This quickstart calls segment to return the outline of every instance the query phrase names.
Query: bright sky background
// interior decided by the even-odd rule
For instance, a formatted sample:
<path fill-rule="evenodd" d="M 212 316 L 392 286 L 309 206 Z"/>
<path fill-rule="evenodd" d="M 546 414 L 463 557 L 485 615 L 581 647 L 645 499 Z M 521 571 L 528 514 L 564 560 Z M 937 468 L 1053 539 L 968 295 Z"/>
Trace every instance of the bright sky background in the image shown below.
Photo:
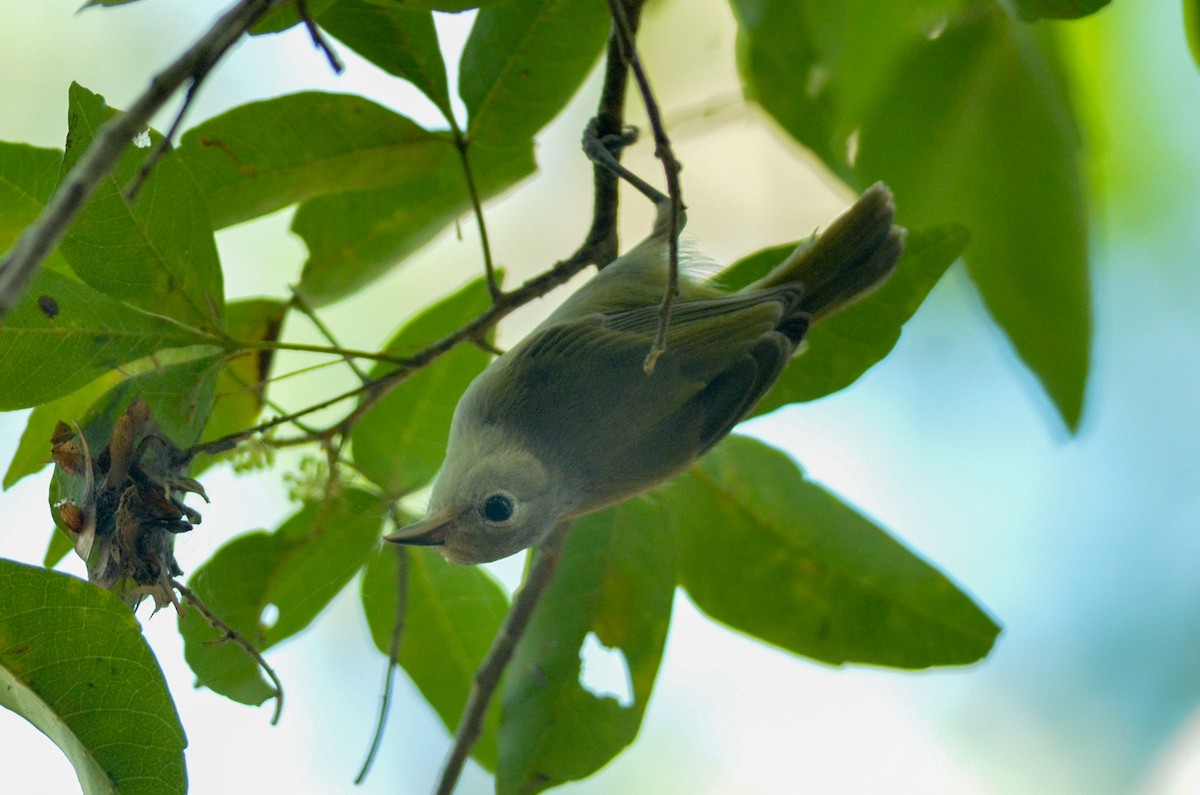
<path fill-rule="evenodd" d="M 992 658 L 973 668 L 910 674 L 863 668 L 832 670 L 759 644 L 711 623 L 680 596 L 659 680 L 638 741 L 599 775 L 560 792 L 776 795 L 795 793 L 1139 793 L 1143 795 L 1200 792 L 1200 488 L 1200 425 L 1195 407 L 1200 378 L 1200 223 L 1200 77 L 1184 46 L 1178 0 L 1114 0 L 1112 7 L 1074 31 L 1095 83 L 1088 108 L 1104 124 L 1096 140 L 1099 224 L 1095 237 L 1095 358 L 1082 431 L 1069 439 L 984 312 L 957 265 L 909 325 L 895 353 L 850 389 L 822 401 L 781 411 L 744 429 L 792 452 L 812 476 L 859 506 L 974 593 L 1006 625 Z M 416 793 L 428 792 L 447 746 L 447 733 L 402 677 L 381 759 L 364 788 L 350 785 L 370 738 L 384 662 L 370 644 L 352 585 L 307 633 L 268 653 L 288 692 L 281 727 L 269 727 L 269 708 L 250 709 L 193 687 L 170 613 L 142 622 L 168 678 L 189 738 L 188 763 L 193 792 Z M 804 235 L 834 216 L 851 198 L 738 102 L 729 14 L 721 0 L 690 0 L 657 6 L 647 19 L 643 49 L 683 160 L 690 231 L 718 262 Z M 62 145 L 67 86 L 75 79 L 122 107 L 225 6 L 212 0 L 149 0 L 125 7 L 74 12 L 80 0 L 9 4 L 0 36 L 0 140 Z M 572 251 L 587 227 L 590 171 L 576 145 L 598 87 L 594 78 L 540 141 L 538 178 L 488 209 L 493 248 L 515 281 Z M 190 124 L 245 101 L 306 88 L 359 92 L 432 125 L 438 117 L 414 90 L 350 58 L 346 75 L 334 78 L 302 32 L 295 31 L 243 45 L 204 87 Z M 396 295 L 447 293 L 479 268 L 471 230 L 461 240 L 450 233 L 366 294 L 337 305 L 326 318 L 350 347 L 376 346 L 401 322 Z M 190 571 L 236 532 L 275 525 L 287 509 L 278 478 L 233 478 L 222 470 L 204 478 L 212 502 L 198 531 L 181 537 L 177 556 Z M 287 234 L 288 211 L 219 234 L 230 296 L 273 294 L 299 273 L 304 248 Z M 77 789 L 72 769 L 52 744 L 19 718 L 0 711 L 0 768 L 12 792 L 58 794 Z M 38 476 L 0 496 L 0 555 L 40 562 L 50 525 L 45 506 L 46 478 Z M 20 413 L 0 415 L 0 463 L 6 465 L 25 421 Z M 623 689 L 621 663 L 596 659 L 588 667 L 600 686 Z M 649 211 L 631 200 L 623 223 L 627 242 L 648 230 Z M 504 329 L 510 343 L 551 305 L 543 301 Z M 647 144 L 631 153 L 629 165 L 643 175 L 658 174 Z M 470 768 L 459 793 L 489 793 L 490 778 Z M 519 560 L 495 568 L 509 585 L 519 575 Z M 466 27 L 461 16 L 442 31 L 451 39 Z"/>

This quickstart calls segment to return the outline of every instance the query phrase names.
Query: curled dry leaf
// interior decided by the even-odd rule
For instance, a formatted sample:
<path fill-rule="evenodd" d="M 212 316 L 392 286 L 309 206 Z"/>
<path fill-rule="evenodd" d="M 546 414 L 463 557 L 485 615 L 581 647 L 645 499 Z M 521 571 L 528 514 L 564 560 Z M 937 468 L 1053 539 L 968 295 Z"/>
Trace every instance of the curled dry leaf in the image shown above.
<path fill-rule="evenodd" d="M 51 437 L 52 459 L 64 475 L 85 481 L 77 502 L 63 500 L 56 505 L 61 522 L 71 536 L 77 553 L 87 564 L 89 580 L 118 594 L 133 608 L 147 595 L 154 597 L 156 611 L 169 603 L 180 609 L 169 581 L 182 573 L 173 553 L 175 534 L 188 531 L 202 520 L 199 513 L 181 502 L 186 493 L 196 493 L 208 501 L 202 485 L 186 475 L 187 462 L 180 450 L 160 433 L 147 404 L 137 396 L 116 423 L 107 445 L 93 458 L 83 433 L 60 421 Z"/>

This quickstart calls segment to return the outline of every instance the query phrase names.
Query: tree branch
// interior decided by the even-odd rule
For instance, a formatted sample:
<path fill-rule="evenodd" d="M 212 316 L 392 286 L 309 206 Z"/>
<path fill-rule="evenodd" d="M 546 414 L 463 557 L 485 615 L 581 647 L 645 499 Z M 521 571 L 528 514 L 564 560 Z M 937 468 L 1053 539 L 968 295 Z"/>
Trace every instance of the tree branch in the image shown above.
<path fill-rule="evenodd" d="M 385 674 L 384 688 L 375 732 L 366 758 L 354 783 L 361 784 L 365 779 L 374 761 L 382 740 L 390 705 L 395 671 L 399 664 L 399 656 L 403 635 L 406 625 L 408 582 L 409 549 L 396 545 L 395 550 L 397 557 L 396 587 L 397 591 L 397 611 L 389 644 L 388 663 Z"/>
<path fill-rule="evenodd" d="M 67 176 L 35 223 L 25 231 L 0 263 L 0 318 L 9 312 L 33 279 L 42 261 L 57 244 L 71 222 L 100 182 L 113 171 L 126 147 L 147 127 L 150 119 L 183 85 L 206 73 L 267 11 L 286 0 L 241 0 L 228 11 L 178 59 L 151 79 L 150 85 L 128 110 L 105 123 L 98 131 L 91 145 Z"/>
<path fill-rule="evenodd" d="M 451 795 L 471 750 L 481 734 L 483 722 L 492 698 L 536 607 L 555 573 L 571 527 L 570 521 L 563 521 L 556 526 L 537 549 L 537 557 L 513 603 L 482 664 L 474 676 L 469 697 L 456 731 L 454 741 L 443 767 L 436 790 L 437 795 Z"/>

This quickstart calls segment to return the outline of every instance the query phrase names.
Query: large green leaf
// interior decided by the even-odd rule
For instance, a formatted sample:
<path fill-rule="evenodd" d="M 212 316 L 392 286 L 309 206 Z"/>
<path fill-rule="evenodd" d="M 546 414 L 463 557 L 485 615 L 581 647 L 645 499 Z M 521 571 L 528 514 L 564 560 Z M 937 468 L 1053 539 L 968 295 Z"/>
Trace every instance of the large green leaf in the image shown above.
<path fill-rule="evenodd" d="M 73 764 L 84 795 L 168 795 L 187 792 L 187 779 L 183 750 L 187 743 L 162 672 L 132 613 L 111 593 L 73 577 L 0 559 L 0 692 L 0 705 L 21 715 L 55 742 Z"/>
<path fill-rule="evenodd" d="M 452 13 L 456 13 L 475 8 L 483 7 L 509 1 L 510 0 L 368 0 L 368 1 L 382 6 L 427 11 L 438 11 Z"/>
<path fill-rule="evenodd" d="M 180 326 L 161 316 L 149 314 L 99 292 L 76 280 L 49 269 L 42 269 L 19 304 L 0 323 L 0 359 L 4 364 L 6 378 L 0 383 L 0 411 L 36 405 L 72 392 L 116 367 L 166 348 L 211 344 L 213 338 Z"/>
<path fill-rule="evenodd" d="M 1035 21 L 1039 19 L 1071 19 L 1080 18 L 1097 12 L 1109 4 L 1110 0 L 1009 0 L 1021 18 L 1026 21 Z"/>
<path fill-rule="evenodd" d="M 168 152 L 159 159 L 134 200 L 125 193 L 151 150 L 133 145 L 126 150 L 113 173 L 102 179 L 62 240 L 61 251 L 81 280 L 98 290 L 142 308 L 200 328 L 219 328 L 224 302 L 223 282 L 212 228 L 203 201 L 191 177 L 174 153 Z M 98 130 L 116 111 L 107 107 L 103 98 L 74 83 L 69 91 L 69 127 L 62 172 L 64 178 L 86 152 Z M 157 133 L 149 133 L 144 143 L 153 147 L 160 139 Z"/>
<path fill-rule="evenodd" d="M 0 252 L 8 250 L 23 230 L 36 219 L 49 199 L 57 182 L 63 153 L 58 150 L 33 147 L 28 145 L 0 142 Z"/>
<path fill-rule="evenodd" d="M 434 238 L 471 207 L 463 170 L 456 154 L 430 164 L 429 169 L 414 179 L 387 188 L 351 192 L 312 199 L 299 207 L 291 229 L 304 240 L 309 252 L 299 287 L 313 304 L 329 303 L 361 289 Z M 472 145 L 471 163 L 478 188 L 484 200 L 503 191 L 534 171 L 532 141 L 525 141 L 502 150 L 485 145 Z"/>
<path fill-rule="evenodd" d="M 481 9 L 464 48 L 460 69 L 459 92 L 468 110 L 468 129 L 472 142 L 513 142 L 529 139 L 559 113 L 580 86 L 602 51 L 609 31 L 609 19 L 606 4 L 592 0 L 514 0 Z"/>
<path fill-rule="evenodd" d="M 851 662 L 906 668 L 967 664 L 986 656 L 999 630 L 994 621 L 948 579 L 867 519 L 809 480 L 785 454 L 750 439 L 734 436 L 721 443 L 697 465 L 656 492 L 667 504 L 681 583 L 697 605 L 714 619 L 786 649 L 833 665 Z"/>
<path fill-rule="evenodd" d="M 355 466 L 388 494 L 398 496 L 411 492 L 432 480 L 444 458 L 454 409 L 462 393 L 473 379 L 487 366 L 490 356 L 475 346 L 464 343 L 427 367 L 415 373 L 385 397 L 356 423 L 351 436 Z M 438 340 L 482 314 L 490 306 L 491 300 L 485 281 L 480 279 L 433 306 L 404 326 L 388 344 L 387 351 L 399 355 L 409 355 Z M 370 373 L 373 378 L 381 377 L 396 367 L 378 364 Z"/>
<path fill-rule="evenodd" d="M 431 12 L 415 10 L 412 3 L 383 4 L 366 0 L 340 0 L 320 16 L 319 23 L 342 42 L 386 72 L 409 81 L 424 93 L 441 111 L 448 120 L 453 118 L 445 68 Z"/>
<path fill-rule="evenodd" d="M 418 181 L 444 160 L 457 158 L 449 135 L 427 131 L 405 117 L 356 95 L 304 92 L 241 105 L 186 132 L 178 153 L 203 193 L 211 217 L 218 228 L 244 221 L 320 195 Z"/>
<path fill-rule="evenodd" d="M 365 492 L 348 488 L 341 496 L 307 506 L 286 520 L 274 533 L 258 532 L 241 535 L 219 549 L 214 556 L 193 574 L 188 584 L 212 612 L 261 651 L 304 629 L 360 569 L 378 543 L 383 510 L 377 498 Z M 213 643 L 222 636 L 195 610 L 189 610 L 179 621 L 187 661 L 202 685 L 242 703 L 259 704 L 274 694 L 253 660 L 234 643 Z M 268 625 L 265 613 L 270 605 L 277 611 L 275 620 Z"/>
<path fill-rule="evenodd" d="M 933 287 L 966 246 L 968 238 L 964 229 L 953 224 L 911 232 L 906 239 L 904 253 L 894 273 L 879 290 L 846 309 L 814 326 L 805 338 L 803 352 L 756 407 L 753 413 L 761 414 L 790 403 L 814 400 L 846 387 L 888 354 L 898 341 L 903 324 L 912 316 Z M 777 265 L 795 248 L 795 244 L 765 250 L 738 262 L 717 277 L 721 282 L 734 286 L 743 286 Z"/>
<path fill-rule="evenodd" d="M 398 602 L 398 555 L 407 555 L 406 608 L 399 662 L 453 734 L 465 706 L 474 674 L 484 659 L 509 607 L 505 592 L 484 568 L 450 565 L 434 549 L 384 546 L 368 565 L 362 584 L 362 602 L 373 640 L 381 652 L 389 655 Z M 474 758 L 487 769 L 495 770 L 497 751 L 497 710 L 488 712 L 480 739 L 471 751 Z"/>
<path fill-rule="evenodd" d="M 901 222 L 916 227 L 951 221 L 966 225 L 972 240 L 963 257 L 989 311 L 1040 380 L 1069 427 L 1076 427 L 1081 413 L 1090 349 L 1090 302 L 1087 269 L 1087 218 L 1077 136 L 1051 36 L 1013 21 L 991 3 L 942 0 L 853 0 L 840 4 L 770 0 L 732 0 L 739 20 L 742 74 L 749 93 L 791 133 L 845 179 L 860 188 L 881 178 L 894 190 Z"/>
<path fill-rule="evenodd" d="M 587 776 L 598 770 L 635 738 L 657 674 L 670 618 L 675 582 L 665 515 L 660 505 L 646 500 L 634 500 L 579 520 L 573 529 L 557 572 L 537 608 L 503 680 L 501 699 L 500 757 L 497 772 L 497 793 L 532 793 Z M 607 647 L 620 651 L 627 665 L 633 702 L 624 706 L 611 696 L 599 696 L 581 686 L 581 648 L 591 632 Z"/>
<path fill-rule="evenodd" d="M 251 35 L 259 35 L 277 33 L 302 23 L 297 2 L 288 2 L 277 6 L 266 13 L 250 31 Z M 307 0 L 307 10 L 311 17 L 315 18 L 320 16 L 327 9 L 339 0 Z"/>

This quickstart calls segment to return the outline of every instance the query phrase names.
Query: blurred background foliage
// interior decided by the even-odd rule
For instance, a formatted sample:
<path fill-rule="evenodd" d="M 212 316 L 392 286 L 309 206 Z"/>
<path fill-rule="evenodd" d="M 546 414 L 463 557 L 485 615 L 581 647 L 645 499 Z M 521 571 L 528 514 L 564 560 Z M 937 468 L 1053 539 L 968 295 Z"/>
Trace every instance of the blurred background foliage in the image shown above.
<path fill-rule="evenodd" d="M 1181 793 L 1200 789 L 1200 609 L 1196 393 L 1200 359 L 1196 258 L 1200 250 L 1199 77 L 1189 54 L 1178 0 L 1117 1 L 1084 21 L 1040 24 L 1033 35 L 1055 38 L 1079 125 L 1091 220 L 1092 365 L 1081 408 L 1048 384 L 1049 399 L 992 324 L 961 263 L 952 269 L 907 327 L 893 355 L 843 393 L 757 419 L 746 429 L 794 452 L 810 474 L 940 564 L 1002 619 L 1006 630 L 991 658 L 973 669 L 915 674 L 817 667 L 712 626 L 678 595 L 662 670 L 637 743 L 605 771 L 563 792 L 782 793 L 786 792 Z M 848 196 L 831 174 L 739 98 L 734 17 L 723 2 L 699 0 L 650 5 L 641 43 L 684 163 L 691 232 L 720 263 L 807 233 L 837 212 Z M 273 730 L 208 691 L 193 691 L 173 621 L 145 623 L 187 726 L 193 792 L 225 786 L 310 792 L 347 791 L 369 735 L 381 671 L 353 593 L 343 595 L 314 629 L 271 653 L 292 694 L 283 726 Z M 0 36 L 0 139 L 59 147 L 66 129 L 66 87 L 79 78 L 121 107 L 222 5 L 157 1 L 72 15 L 78 3 L 54 1 L 11 8 Z M 595 77 L 539 140 L 537 180 L 488 208 L 494 248 L 515 282 L 575 248 L 589 215 L 589 171 L 576 146 L 597 89 Z M 192 123 L 247 101 L 307 88 L 358 92 L 436 127 L 438 109 L 351 55 L 346 76 L 332 77 L 300 30 L 243 46 L 202 90 Z M 326 317 L 350 347 L 379 347 L 399 322 L 394 294 L 437 295 L 477 274 L 473 231 L 444 235 L 376 288 L 330 307 Z M 291 210 L 218 234 L 229 297 L 282 296 L 280 285 L 299 280 L 306 250 L 287 234 Z M 285 510 L 283 487 L 268 474 L 234 479 L 221 470 L 205 481 L 218 503 L 205 512 L 204 530 L 181 538 L 178 558 L 199 562 L 235 532 L 274 525 Z M 400 691 L 385 755 L 363 792 L 423 791 L 442 759 L 445 730 L 418 694 Z M 24 723 L 0 711 L 0 761 L 24 792 L 70 792 L 76 778 L 58 752 Z M 45 548 L 45 480 L 30 478 L 3 495 L 5 555 L 37 563 Z M 549 309 L 543 301 L 501 328 L 501 344 L 513 341 Z M 648 210 L 630 203 L 622 213 L 623 239 L 636 240 L 648 226 Z M 24 416 L 0 415 L 3 460 L 15 449 Z M 630 151 L 629 165 L 641 174 L 656 173 L 649 146 Z M 622 686 L 603 677 L 606 658 L 585 659 L 594 688 Z M 286 399 L 300 406 L 318 385 L 295 378 Z M 488 792 L 490 778 L 471 768 L 461 792 Z M 521 574 L 512 561 L 494 569 L 511 586 Z M 443 36 L 460 35 L 467 19 L 444 19 Z M 1042 383 L 1058 376 L 1051 360 L 1040 369 Z M 280 371 L 308 363 L 292 354 Z M 296 760 L 285 772 L 272 760 Z M 1083 385 L 1078 371 L 1063 383 Z"/>

